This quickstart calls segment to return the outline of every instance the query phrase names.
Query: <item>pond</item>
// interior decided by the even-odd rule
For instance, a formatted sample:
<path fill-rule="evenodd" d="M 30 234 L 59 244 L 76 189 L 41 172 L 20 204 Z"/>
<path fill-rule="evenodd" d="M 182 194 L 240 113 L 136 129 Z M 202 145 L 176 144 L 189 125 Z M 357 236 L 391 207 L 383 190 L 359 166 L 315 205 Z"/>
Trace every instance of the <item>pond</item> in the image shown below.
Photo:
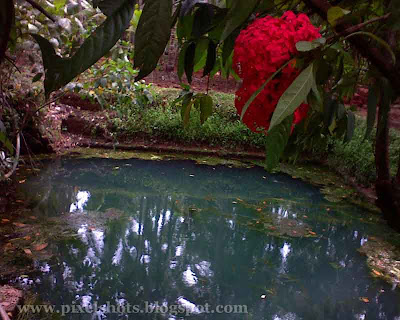
<path fill-rule="evenodd" d="M 23 185 L 33 210 L 42 219 L 58 220 L 77 234 L 74 239 L 55 241 L 50 246 L 56 256 L 40 262 L 41 273 L 33 279 L 27 280 L 44 301 L 51 303 L 68 319 L 266 319 L 277 320 L 318 319 L 400 319 L 400 290 L 373 276 L 366 263 L 366 258 L 358 250 L 374 236 L 391 232 L 385 226 L 376 224 L 374 219 L 357 207 L 327 201 L 318 188 L 284 174 L 267 174 L 261 167 L 245 168 L 201 165 L 191 161 L 114 160 L 113 159 L 63 159 L 48 163 L 40 175 L 31 178 Z"/>

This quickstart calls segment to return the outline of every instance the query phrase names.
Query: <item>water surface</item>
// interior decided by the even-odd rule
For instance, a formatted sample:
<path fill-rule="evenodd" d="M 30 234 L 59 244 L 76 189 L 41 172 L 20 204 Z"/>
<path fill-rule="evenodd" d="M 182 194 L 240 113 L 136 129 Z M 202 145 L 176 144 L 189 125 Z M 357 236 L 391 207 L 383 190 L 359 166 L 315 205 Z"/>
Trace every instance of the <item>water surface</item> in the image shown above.
<path fill-rule="evenodd" d="M 39 176 L 30 179 L 26 185 L 35 213 L 46 217 L 63 219 L 64 223 L 74 229 L 78 235 L 76 240 L 55 243 L 56 258 L 40 264 L 43 272 L 36 280 L 35 289 L 44 300 L 56 305 L 74 305 L 89 309 L 98 306 L 96 312 L 89 314 L 66 314 L 65 319 L 267 319 L 275 320 L 292 319 L 400 319 L 400 296 L 398 290 L 371 276 L 364 257 L 357 250 L 372 236 L 389 230 L 366 222 L 365 212 L 355 207 L 331 203 L 324 199 L 318 188 L 283 174 L 268 175 L 262 168 L 234 168 L 200 165 L 190 161 L 161 161 L 93 159 L 87 160 L 67 159 L 49 163 Z M 106 313 L 114 306 L 128 306 L 138 306 L 130 314 Z M 224 306 L 226 312 L 216 313 L 217 306 Z M 235 307 L 240 311 L 248 313 L 231 313 Z M 188 314 L 177 314 L 177 307 Z M 146 310 L 153 313 L 139 313 Z"/>

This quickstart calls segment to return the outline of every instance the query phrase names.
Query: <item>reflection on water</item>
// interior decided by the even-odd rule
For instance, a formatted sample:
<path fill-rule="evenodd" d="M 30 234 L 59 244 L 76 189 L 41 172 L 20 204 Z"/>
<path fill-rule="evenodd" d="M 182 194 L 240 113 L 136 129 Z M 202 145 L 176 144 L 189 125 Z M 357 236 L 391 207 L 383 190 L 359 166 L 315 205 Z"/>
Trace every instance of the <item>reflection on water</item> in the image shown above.
<path fill-rule="evenodd" d="M 356 250 L 366 242 L 374 226 L 361 222 L 359 218 L 363 213 L 354 208 L 336 206 L 324 200 L 317 188 L 283 175 L 267 175 L 261 168 L 245 169 L 201 166 L 187 161 L 158 162 L 135 160 L 71 160 L 49 164 L 44 173 L 27 184 L 36 212 L 49 217 L 69 217 L 64 221 L 77 231 L 79 240 L 59 243 L 56 263 L 44 263 L 41 267 L 43 274 L 35 288 L 44 299 L 58 305 L 67 304 L 84 307 L 98 307 L 92 314 L 67 314 L 66 319 L 286 319 L 400 319 L 400 294 L 388 285 L 371 277 L 363 257 Z M 140 306 L 129 315 L 107 313 L 111 307 L 128 305 Z M 246 306 L 247 313 L 230 313 L 234 306 Z M 229 307 L 222 313 L 207 313 L 218 306 Z M 282 225 L 293 230 L 286 233 L 275 233 Z M 297 236 L 305 227 L 308 232 L 307 237 Z M 136 313 L 140 310 L 153 310 L 153 313 Z M 176 311 L 186 311 L 189 316 Z M 380 232 L 388 232 L 383 226 Z"/>

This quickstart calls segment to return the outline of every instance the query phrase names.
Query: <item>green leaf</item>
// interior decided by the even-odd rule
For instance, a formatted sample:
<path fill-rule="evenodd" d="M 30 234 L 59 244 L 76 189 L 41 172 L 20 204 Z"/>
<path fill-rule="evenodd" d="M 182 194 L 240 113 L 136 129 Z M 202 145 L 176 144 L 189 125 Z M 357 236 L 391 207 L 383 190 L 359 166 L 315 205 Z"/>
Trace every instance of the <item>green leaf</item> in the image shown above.
<path fill-rule="evenodd" d="M 335 7 L 332 7 L 328 10 L 327 15 L 328 22 L 333 26 L 337 25 L 336 24 L 336 21 L 344 16 L 349 13 L 351 12 L 347 10 L 345 10 L 337 6 L 333 6 Z"/>
<path fill-rule="evenodd" d="M 375 123 L 376 117 L 376 110 L 378 102 L 379 92 L 379 87 L 376 83 L 373 85 L 369 86 L 368 97 L 368 103 L 367 122 L 367 126 L 365 135 L 364 139 L 367 139 L 371 133 L 373 129 Z"/>
<path fill-rule="evenodd" d="M 193 95 L 192 93 L 185 95 L 183 98 L 182 104 L 181 115 L 183 122 L 183 124 L 185 128 L 188 126 L 190 118 L 190 114 L 193 103 L 192 99 Z"/>
<path fill-rule="evenodd" d="M 217 54 L 216 49 L 217 51 L 217 47 L 215 44 L 212 40 L 210 40 L 207 52 L 207 58 L 205 67 L 203 73 L 203 77 L 209 74 L 210 74 L 214 67 L 216 62 Z"/>
<path fill-rule="evenodd" d="M 391 55 L 393 61 L 393 65 L 397 64 L 396 63 L 396 56 L 388 43 L 379 37 L 374 34 L 369 32 L 359 31 L 354 33 L 353 33 L 345 37 L 345 39 L 358 35 L 364 35 L 370 37 L 376 41 L 384 47 Z"/>
<path fill-rule="evenodd" d="M 205 67 L 207 57 L 207 53 L 210 40 L 206 38 L 201 38 L 196 42 L 196 46 L 194 62 L 194 72 L 198 72 L 200 70 Z"/>
<path fill-rule="evenodd" d="M 10 38 L 10 33 L 12 28 L 14 24 L 15 17 L 14 4 L 14 0 L 2 0 L 0 3 L 0 64 L 5 57 L 5 53 L 7 49 Z"/>
<path fill-rule="evenodd" d="M 43 75 L 43 73 L 37 73 L 32 80 L 32 83 L 39 81 Z"/>
<path fill-rule="evenodd" d="M 243 121 L 243 118 L 247 110 L 251 104 L 255 99 L 258 95 L 273 78 L 279 73 L 289 64 L 291 60 L 289 60 L 283 65 L 275 72 L 264 82 L 262 86 L 255 91 L 246 103 L 243 108 L 241 114 L 241 121 Z"/>
<path fill-rule="evenodd" d="M 296 49 L 300 52 L 305 52 L 313 50 L 319 47 L 324 44 L 325 41 L 326 43 L 326 39 L 322 38 L 320 38 L 319 41 L 313 40 L 315 41 L 300 41 L 296 43 Z M 322 40 L 323 39 L 325 40 Z"/>
<path fill-rule="evenodd" d="M 38 35 L 32 35 L 38 43 L 40 47 L 45 71 L 45 78 L 44 85 L 47 97 L 52 92 L 67 84 L 78 75 L 83 72 L 95 63 L 113 47 L 127 28 L 132 17 L 134 9 L 134 1 L 130 0 L 126 0 L 123 7 L 105 20 L 85 41 L 75 54 L 70 58 L 64 59 L 57 55 L 53 47 L 49 41 Z"/>
<path fill-rule="evenodd" d="M 228 14 L 225 21 L 225 27 L 221 37 L 221 41 L 225 40 L 232 32 L 243 24 L 247 19 L 253 11 L 258 4 L 260 0 L 245 0 L 247 1 L 240 0 L 236 0 L 232 5 Z"/>
<path fill-rule="evenodd" d="M 212 114 L 213 110 L 213 99 L 208 95 L 202 95 L 199 100 L 200 106 L 200 116 L 201 124 L 203 124 L 208 118 Z"/>
<path fill-rule="evenodd" d="M 53 2 L 54 6 L 54 10 L 56 13 L 61 15 L 64 12 L 62 12 L 64 7 L 65 7 L 67 1 L 65 0 L 54 0 Z"/>
<path fill-rule="evenodd" d="M 355 116 L 353 112 L 349 111 L 348 110 L 347 117 L 347 130 L 345 140 L 345 142 L 349 142 L 352 138 L 354 134 L 355 126 Z"/>
<path fill-rule="evenodd" d="M 121 9 L 121 7 L 125 5 L 126 0 L 99 0 L 101 1 L 96 1 L 92 3 L 95 8 L 99 8 L 102 12 L 104 14 L 107 16 L 111 16 L 116 12 Z M 65 5 L 66 0 L 55 0 L 55 2 L 64 2 L 63 6 L 64 5 Z"/>
<path fill-rule="evenodd" d="M 145 4 L 138 26 L 135 38 L 135 49 L 134 66 L 140 69 L 139 75 L 136 77 L 136 81 L 140 80 L 152 72 L 156 67 L 160 58 L 164 52 L 166 46 L 170 38 L 171 31 L 172 9 L 172 1 L 168 0 L 146 0 Z"/>
<path fill-rule="evenodd" d="M 13 154 L 13 146 L 11 142 L 8 138 L 5 132 L 1 131 L 0 132 L 0 141 L 8 150 L 11 155 Z"/>
<path fill-rule="evenodd" d="M 266 137 L 266 170 L 270 172 L 277 166 L 287 144 L 291 131 L 293 120 L 293 114 L 285 118 L 280 124 L 276 125 L 273 129 L 269 131 Z"/>
<path fill-rule="evenodd" d="M 194 68 L 194 63 L 196 48 L 196 43 L 192 42 L 191 42 L 187 48 L 185 54 L 184 65 L 185 73 L 189 83 L 193 82 L 192 81 L 192 76 Z"/>
<path fill-rule="evenodd" d="M 272 116 L 269 130 L 273 129 L 277 125 L 283 121 L 287 116 L 291 114 L 306 100 L 308 95 L 312 88 L 313 83 L 315 82 L 313 68 L 314 64 L 312 62 L 307 68 L 303 70 L 300 74 L 293 82 L 289 87 L 282 95 L 278 102 L 277 106 Z"/>

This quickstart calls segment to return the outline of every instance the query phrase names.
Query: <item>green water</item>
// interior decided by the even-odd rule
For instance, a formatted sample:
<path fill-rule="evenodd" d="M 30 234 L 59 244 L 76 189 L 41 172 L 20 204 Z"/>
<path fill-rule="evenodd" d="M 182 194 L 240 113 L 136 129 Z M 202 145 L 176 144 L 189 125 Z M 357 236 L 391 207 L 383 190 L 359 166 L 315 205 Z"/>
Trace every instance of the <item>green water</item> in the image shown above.
<path fill-rule="evenodd" d="M 360 209 L 346 205 L 336 205 L 325 200 L 318 188 L 283 174 L 270 175 L 260 168 L 236 168 L 205 166 L 186 161 L 108 160 L 104 159 L 76 160 L 67 159 L 49 163 L 39 176 L 30 179 L 25 187 L 31 198 L 31 206 L 38 215 L 60 218 L 79 235 L 76 240 L 55 242 L 56 257 L 39 263 L 43 273 L 33 280 L 33 287 L 43 299 L 60 308 L 77 312 L 65 314 L 65 319 L 264 319 L 278 320 L 317 319 L 400 319 L 400 291 L 371 276 L 364 257 L 357 250 L 372 235 L 386 234 L 389 230 L 364 221 L 370 221 Z M 129 303 L 129 310 L 115 309 L 119 305 L 127 307 Z M 117 311 L 131 312 L 119 315 Z"/>

